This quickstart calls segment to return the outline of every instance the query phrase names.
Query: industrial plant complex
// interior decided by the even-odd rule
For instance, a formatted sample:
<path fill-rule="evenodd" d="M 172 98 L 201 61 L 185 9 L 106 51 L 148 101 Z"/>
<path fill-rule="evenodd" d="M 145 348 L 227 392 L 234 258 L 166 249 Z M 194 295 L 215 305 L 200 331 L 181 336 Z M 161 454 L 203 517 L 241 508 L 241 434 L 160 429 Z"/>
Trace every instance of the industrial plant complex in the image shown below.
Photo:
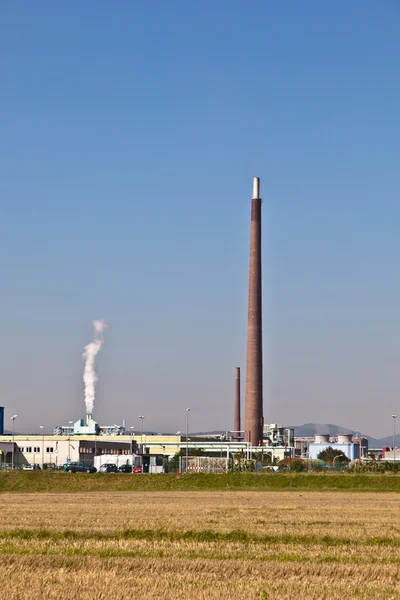
<path fill-rule="evenodd" d="M 15 425 L 18 415 L 5 415 L 4 408 L 0 407 L 0 467 L 21 468 L 31 466 L 54 468 L 81 463 L 98 468 L 105 464 L 137 466 L 143 472 L 162 472 L 168 469 L 168 462 L 177 453 L 181 459 L 180 468 L 186 471 L 193 469 L 200 471 L 231 468 L 237 462 L 257 458 L 263 466 L 266 456 L 271 464 L 295 458 L 316 460 L 321 451 L 329 447 L 341 451 L 351 461 L 368 457 L 368 440 L 361 436 L 354 438 L 347 434 L 330 437 L 321 433 L 312 438 L 295 438 L 293 428 L 274 423 L 264 423 L 263 394 L 262 313 L 262 204 L 259 178 L 254 178 L 251 206 L 246 375 L 245 387 L 244 426 L 242 426 L 241 385 L 241 368 L 232 366 L 233 380 L 233 420 L 227 426 L 226 432 L 217 435 L 169 434 L 151 433 L 143 430 L 143 415 L 141 415 L 142 433 L 128 431 L 125 420 L 121 425 L 100 425 L 93 418 L 94 391 L 97 379 L 95 371 L 95 358 L 103 343 L 103 331 L 107 326 L 104 321 L 93 321 L 95 333 L 94 340 L 84 348 L 85 368 L 84 374 L 86 418 L 55 426 L 53 432 L 45 432 L 43 427 L 33 435 L 23 435 L 15 433 Z M 392 452 L 384 450 L 383 457 L 395 459 L 395 448 Z M 5 421 L 9 425 L 5 434 Z"/>

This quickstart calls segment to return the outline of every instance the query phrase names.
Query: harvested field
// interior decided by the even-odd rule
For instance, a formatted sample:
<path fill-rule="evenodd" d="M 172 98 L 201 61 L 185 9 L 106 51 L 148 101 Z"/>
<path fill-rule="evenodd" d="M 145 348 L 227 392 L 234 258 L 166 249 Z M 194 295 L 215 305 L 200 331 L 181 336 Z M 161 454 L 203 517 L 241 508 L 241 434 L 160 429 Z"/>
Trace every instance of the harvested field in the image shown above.
<path fill-rule="evenodd" d="M 347 598 L 388 599 L 400 598 L 400 495 L 393 493 L 384 494 L 325 492 L 178 492 L 135 492 L 55 494 L 2 494 L 2 516 L 0 524 L 0 590 L 6 590 L 8 600 L 71 600 L 143 598 L 187 599 L 327 599 L 331 600 Z"/>

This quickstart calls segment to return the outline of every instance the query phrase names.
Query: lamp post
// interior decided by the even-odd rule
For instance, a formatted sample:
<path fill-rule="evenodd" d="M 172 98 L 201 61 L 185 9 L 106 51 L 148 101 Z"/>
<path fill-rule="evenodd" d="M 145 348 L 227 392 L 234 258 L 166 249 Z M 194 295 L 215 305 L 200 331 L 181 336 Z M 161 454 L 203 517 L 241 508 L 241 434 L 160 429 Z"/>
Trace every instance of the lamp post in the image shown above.
<path fill-rule="evenodd" d="M 40 429 L 42 429 L 42 470 L 44 467 L 44 426 L 40 425 Z"/>
<path fill-rule="evenodd" d="M 190 408 L 187 408 L 186 411 L 186 470 L 185 468 L 186 474 L 188 471 L 188 440 L 189 420 L 189 416 Z"/>
<path fill-rule="evenodd" d="M 143 424 L 145 417 L 144 415 L 140 415 L 139 417 L 141 420 L 141 452 L 143 456 Z"/>
<path fill-rule="evenodd" d="M 393 421 L 393 467 L 395 463 L 395 441 L 396 435 L 395 424 L 397 416 L 398 415 L 394 414 L 392 415 Z"/>
<path fill-rule="evenodd" d="M 133 461 L 134 439 L 134 432 L 135 426 L 130 426 L 131 432 L 131 449 L 132 459 L 132 463 L 133 465 Z"/>
<path fill-rule="evenodd" d="M 71 431 L 71 427 L 69 428 L 68 447 L 68 461 L 69 463 L 71 459 L 70 454 L 70 441 Z M 69 425 L 73 424 L 73 421 L 69 421 Z"/>
<path fill-rule="evenodd" d="M 12 420 L 12 470 L 14 470 L 14 433 L 15 435 L 14 426 L 14 422 L 18 415 L 12 415 L 14 416 L 10 417 L 10 420 Z"/>

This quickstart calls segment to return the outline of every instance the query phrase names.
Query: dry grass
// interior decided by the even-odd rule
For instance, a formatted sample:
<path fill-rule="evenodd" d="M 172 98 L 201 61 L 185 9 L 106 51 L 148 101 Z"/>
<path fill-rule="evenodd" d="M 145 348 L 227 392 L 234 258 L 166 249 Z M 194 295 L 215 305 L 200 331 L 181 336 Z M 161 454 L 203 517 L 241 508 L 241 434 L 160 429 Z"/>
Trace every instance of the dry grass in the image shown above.
<path fill-rule="evenodd" d="M 341 493 L 251 492 L 196 492 L 124 493 L 110 494 L 3 494 L 0 527 L 0 590 L 6 590 L 8 600 L 73 600 L 138 598 L 143 599 L 253 599 L 337 599 L 348 598 L 389 599 L 400 598 L 400 496 L 396 494 Z"/>

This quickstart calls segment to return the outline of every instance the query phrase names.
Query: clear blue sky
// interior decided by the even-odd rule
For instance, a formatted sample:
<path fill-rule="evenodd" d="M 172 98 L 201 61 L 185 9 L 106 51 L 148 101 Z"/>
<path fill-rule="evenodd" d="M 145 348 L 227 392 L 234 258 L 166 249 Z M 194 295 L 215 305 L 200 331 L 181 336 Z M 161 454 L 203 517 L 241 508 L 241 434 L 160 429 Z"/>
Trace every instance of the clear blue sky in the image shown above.
<path fill-rule="evenodd" d="M 186 407 L 190 405 L 192 430 L 232 427 L 234 366 L 245 366 L 249 213 L 253 175 L 261 177 L 264 223 L 264 303 L 265 421 L 296 424 L 313 421 L 337 423 L 378 436 L 390 433 L 392 411 L 400 412 L 400 356 L 399 203 L 400 9 L 397 1 L 309 2 L 221 1 L 119 2 L 99 1 L 71 2 L 3 0 L 0 7 L 0 176 L 1 210 L 0 228 L 1 286 L 0 397 L 9 414 L 19 413 L 17 429 L 26 431 L 78 418 L 84 414 L 81 353 L 92 336 L 91 319 L 106 319 L 110 327 L 98 363 L 100 380 L 93 416 L 102 423 L 121 422 L 123 417 L 140 428 L 138 414 L 146 415 L 145 428 L 172 431 L 184 428 Z"/>

